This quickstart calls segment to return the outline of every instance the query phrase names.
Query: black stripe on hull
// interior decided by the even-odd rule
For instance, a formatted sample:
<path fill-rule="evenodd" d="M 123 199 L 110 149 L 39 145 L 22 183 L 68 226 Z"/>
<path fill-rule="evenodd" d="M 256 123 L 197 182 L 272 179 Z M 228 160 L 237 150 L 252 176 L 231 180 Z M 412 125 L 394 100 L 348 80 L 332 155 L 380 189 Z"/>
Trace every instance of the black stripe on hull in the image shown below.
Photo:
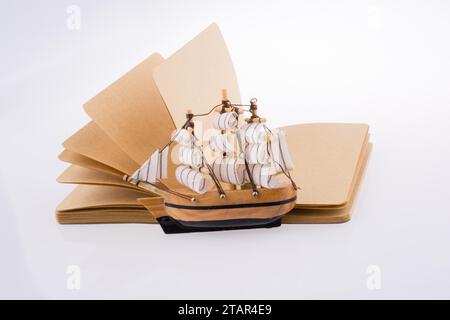
<path fill-rule="evenodd" d="M 224 205 L 202 206 L 192 206 L 182 205 L 170 203 L 165 203 L 165 207 L 173 208 L 191 210 L 210 210 L 227 209 L 248 208 L 265 207 L 276 206 L 290 203 L 296 201 L 297 197 L 294 197 L 289 199 L 278 201 L 271 202 L 253 203 L 234 204 Z"/>
<path fill-rule="evenodd" d="M 233 230 L 278 227 L 281 225 L 281 218 L 279 217 L 264 219 L 238 219 L 214 221 L 196 221 L 194 222 L 178 221 L 169 216 L 165 216 L 157 219 L 163 230 L 167 234 L 202 232 Z"/>

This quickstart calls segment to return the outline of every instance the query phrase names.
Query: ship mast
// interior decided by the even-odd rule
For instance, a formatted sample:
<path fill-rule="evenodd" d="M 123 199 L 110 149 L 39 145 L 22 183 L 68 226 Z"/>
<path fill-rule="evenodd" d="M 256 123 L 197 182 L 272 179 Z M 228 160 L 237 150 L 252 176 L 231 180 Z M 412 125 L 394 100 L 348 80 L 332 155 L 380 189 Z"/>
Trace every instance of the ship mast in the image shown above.
<path fill-rule="evenodd" d="M 219 180 L 215 174 L 214 173 L 211 167 L 207 162 L 203 154 L 203 150 L 201 148 L 202 158 L 202 163 L 198 170 L 201 174 L 202 172 L 202 168 L 205 166 L 219 194 L 220 198 L 224 198 L 227 196 L 226 195 L 221 185 Z M 190 131 L 193 137 L 195 137 L 194 126 L 194 120 L 193 122 L 194 115 L 190 109 L 188 109 L 186 113 L 186 123 L 185 127 Z M 188 186 L 189 187 L 191 187 L 187 181 L 182 181 L 182 179 L 178 179 L 180 183 L 182 183 Z M 195 141 L 194 139 L 193 145 L 195 148 Z M 195 202 L 195 198 L 192 198 L 192 201 Z M 199 191 L 197 190 L 193 190 L 197 192 Z"/>
<path fill-rule="evenodd" d="M 223 114 L 223 113 L 231 111 L 233 108 L 231 105 L 231 103 L 228 99 L 227 89 L 222 89 L 222 104 L 220 108 L 220 113 Z M 226 129 L 222 129 L 221 132 L 223 135 L 227 133 L 227 131 Z M 222 155 L 225 157 L 227 156 L 227 152 L 225 150 Z"/>
<path fill-rule="evenodd" d="M 246 172 L 253 191 L 252 194 L 255 197 L 259 195 L 259 194 L 255 185 L 252 173 L 251 173 L 247 158 L 245 154 L 245 149 L 244 151 L 241 144 L 240 146 L 241 149 L 244 153 L 244 163 Z M 259 122 L 260 118 L 257 114 L 257 99 L 253 97 L 250 101 L 250 111 L 251 115 L 250 119 L 246 119 L 247 124 L 248 123 Z"/>

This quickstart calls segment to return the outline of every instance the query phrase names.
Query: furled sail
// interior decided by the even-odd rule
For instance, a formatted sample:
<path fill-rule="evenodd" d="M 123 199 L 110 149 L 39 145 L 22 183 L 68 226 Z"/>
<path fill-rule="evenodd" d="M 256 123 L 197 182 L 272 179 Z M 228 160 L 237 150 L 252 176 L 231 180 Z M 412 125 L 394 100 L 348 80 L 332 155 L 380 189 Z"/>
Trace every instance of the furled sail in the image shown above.
<path fill-rule="evenodd" d="M 232 157 L 225 157 L 219 156 L 221 157 L 216 158 L 212 165 L 213 172 L 217 177 L 220 181 L 233 184 L 240 185 L 244 183 L 244 175 L 245 167 L 244 163 L 240 159 Z"/>
<path fill-rule="evenodd" d="M 263 122 L 246 123 L 237 133 L 240 144 L 243 148 L 244 154 L 247 161 L 252 179 L 255 184 L 268 189 L 283 187 L 289 182 L 288 177 L 279 174 L 282 170 L 288 171 L 293 169 L 293 164 L 287 146 L 285 132 L 281 131 L 274 133 L 267 131 Z M 246 169 L 244 170 L 244 182 L 251 182 Z"/>
<path fill-rule="evenodd" d="M 134 172 L 131 178 L 135 180 L 142 181 L 150 183 L 155 183 L 157 179 L 162 179 L 167 178 L 168 154 L 169 148 L 167 147 L 161 151 L 158 149 L 149 157 L 139 169 Z"/>
<path fill-rule="evenodd" d="M 264 127 L 266 125 L 263 123 L 247 123 L 242 127 L 240 135 L 241 135 L 245 142 L 250 143 L 261 143 L 266 141 L 267 132 L 266 131 Z"/>
<path fill-rule="evenodd" d="M 210 140 L 209 141 L 209 146 L 212 151 L 219 152 L 225 152 L 230 153 L 235 151 L 235 135 L 229 134 L 218 134 L 220 135 L 211 136 Z"/>
<path fill-rule="evenodd" d="M 209 190 L 211 186 L 211 181 L 208 176 L 201 172 L 192 169 L 187 166 L 182 165 L 178 166 L 175 172 L 175 175 L 178 182 L 188 187 L 198 194 L 203 194 Z"/>
<path fill-rule="evenodd" d="M 249 164 L 264 164 L 268 163 L 269 159 L 268 144 L 265 142 L 261 143 L 248 143 L 245 148 L 245 155 L 247 160 Z"/>
<path fill-rule="evenodd" d="M 289 184 L 289 180 L 288 180 L 282 175 L 271 175 L 271 166 L 269 165 L 254 164 L 249 166 L 249 170 L 255 184 L 268 189 L 278 188 L 283 187 Z M 246 171 L 245 170 L 245 182 L 251 182 Z"/>
<path fill-rule="evenodd" d="M 270 144 L 271 156 L 273 160 L 272 170 L 275 172 L 278 172 L 282 171 L 280 166 L 284 169 L 282 170 L 288 171 L 293 170 L 294 166 L 289 152 L 285 133 L 283 130 L 279 130 L 279 131 L 273 134 L 272 140 Z"/>
<path fill-rule="evenodd" d="M 216 129 L 220 130 L 224 130 L 231 129 L 237 127 L 238 121 L 238 114 L 235 112 L 226 112 L 222 113 L 215 111 L 212 118 L 213 127 Z"/>
<path fill-rule="evenodd" d="M 196 147 L 192 148 L 184 146 L 181 146 L 179 150 L 179 158 L 180 162 L 186 165 L 196 167 L 198 168 L 202 166 L 203 162 L 203 154 L 200 148 L 196 148 Z"/>

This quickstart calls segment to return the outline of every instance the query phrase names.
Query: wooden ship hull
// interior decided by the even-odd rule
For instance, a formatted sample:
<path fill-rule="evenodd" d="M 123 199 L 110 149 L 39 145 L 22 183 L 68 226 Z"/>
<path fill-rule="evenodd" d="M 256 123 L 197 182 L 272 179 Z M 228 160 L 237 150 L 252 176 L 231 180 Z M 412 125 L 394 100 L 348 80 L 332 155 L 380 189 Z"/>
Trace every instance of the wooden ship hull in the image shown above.
<path fill-rule="evenodd" d="M 227 190 L 225 199 L 219 198 L 217 192 L 209 192 L 197 197 L 195 202 L 172 195 L 166 196 L 163 203 L 160 199 L 144 198 L 139 200 L 157 220 L 166 234 L 176 233 L 197 232 L 227 230 L 276 227 L 281 225 L 281 217 L 294 208 L 296 200 L 296 190 L 291 186 L 281 188 L 271 189 L 258 189 L 259 196 L 253 197 L 251 190 Z"/>

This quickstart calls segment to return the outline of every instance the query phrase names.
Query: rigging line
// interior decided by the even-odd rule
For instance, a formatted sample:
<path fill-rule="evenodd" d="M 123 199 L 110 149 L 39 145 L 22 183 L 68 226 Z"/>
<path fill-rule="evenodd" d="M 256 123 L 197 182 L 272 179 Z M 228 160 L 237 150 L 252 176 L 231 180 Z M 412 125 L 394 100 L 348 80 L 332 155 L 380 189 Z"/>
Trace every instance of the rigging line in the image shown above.
<path fill-rule="evenodd" d="M 158 178 L 158 182 L 162 185 L 161 186 L 167 190 L 168 189 L 170 188 L 164 183 L 160 180 Z"/>
<path fill-rule="evenodd" d="M 231 104 L 231 106 L 236 107 L 251 107 L 251 105 L 245 104 Z M 251 112 L 251 110 L 249 109 L 239 108 L 243 111 L 247 112 Z"/>
<path fill-rule="evenodd" d="M 215 106 L 209 111 L 205 113 L 199 114 L 194 114 L 193 117 L 199 117 L 206 116 L 210 114 L 218 107 L 223 105 L 223 103 L 222 103 Z M 241 106 L 244 107 L 250 107 L 250 105 L 238 104 L 230 104 L 230 106 L 237 107 Z M 248 110 L 243 110 L 246 111 L 250 111 Z"/>
<path fill-rule="evenodd" d="M 293 186 L 296 190 L 302 188 L 298 188 L 296 184 L 293 180 L 288 170 L 287 173 L 283 168 L 280 163 L 273 159 L 273 160 L 280 168 L 284 174 L 288 177 L 291 182 Z M 263 128 L 271 134 L 272 134 L 272 132 L 264 123 Z M 269 149 L 269 142 L 267 145 L 267 151 L 270 157 L 272 157 L 272 156 Z M 271 141 L 270 144 L 271 146 Z"/>
<path fill-rule="evenodd" d="M 250 182 L 253 192 L 258 192 L 256 187 L 256 183 L 255 185 L 252 174 L 250 171 L 249 165 L 247 160 L 244 156 L 244 162 L 245 166 Z"/>
<path fill-rule="evenodd" d="M 155 188 L 159 189 L 163 191 L 185 199 L 190 200 L 192 199 L 192 197 L 181 193 L 170 189 L 170 188 L 160 182 L 164 187 L 162 187 L 159 185 L 152 183 L 148 183 L 151 185 Z"/>
<path fill-rule="evenodd" d="M 292 185 L 295 190 L 300 190 L 302 189 L 298 187 L 295 182 L 292 178 L 289 172 L 284 170 L 283 166 L 273 158 L 272 153 L 271 155 L 269 144 L 271 145 L 273 143 L 269 142 L 265 145 L 267 146 L 267 151 L 270 158 L 272 158 L 272 161 L 279 166 L 284 175 L 289 179 Z M 268 127 L 267 130 L 271 133 L 270 129 Z M 266 128 L 265 124 L 264 127 Z"/>
<path fill-rule="evenodd" d="M 149 190 L 146 188 L 139 185 L 143 183 L 142 182 L 162 191 L 163 192 L 169 193 L 182 198 L 190 200 L 193 198 L 191 197 L 183 194 L 170 189 L 159 181 L 162 185 L 157 185 L 157 184 L 146 181 L 140 180 L 136 180 L 126 175 L 125 174 L 124 179 L 128 182 L 135 185 L 139 188 L 143 189 L 147 191 L 152 191 L 154 190 Z"/>
<path fill-rule="evenodd" d="M 220 182 L 215 174 L 212 169 L 209 163 L 206 163 L 206 166 L 208 170 L 210 173 L 211 178 L 212 178 L 214 183 L 215 183 L 217 189 L 220 194 L 224 194 L 225 196 L 225 193 L 220 183 Z"/>
<path fill-rule="evenodd" d="M 180 133 L 182 129 L 186 129 L 187 126 L 191 120 L 192 119 L 188 119 L 172 138 L 170 139 L 168 143 L 161 148 L 161 152 L 162 151 L 173 143 L 175 139 Z"/>
<path fill-rule="evenodd" d="M 212 113 L 215 109 L 216 108 L 223 105 L 222 103 L 220 104 L 219 104 L 215 106 L 209 111 L 205 113 L 201 114 L 194 114 L 193 117 L 199 117 L 206 116 Z"/>
<path fill-rule="evenodd" d="M 237 138 L 240 150 L 244 157 L 244 162 L 246 171 L 249 178 L 252 189 L 252 191 L 257 193 L 258 192 L 251 173 L 250 170 L 247 159 L 246 158 L 245 152 L 243 149 L 240 134 L 236 134 L 239 136 Z"/>
<path fill-rule="evenodd" d="M 231 106 L 245 107 L 244 106 L 246 107 L 250 107 L 252 105 L 244 104 L 231 104 Z"/>
<path fill-rule="evenodd" d="M 292 178 L 289 172 L 284 170 L 284 168 L 276 161 L 274 161 L 280 168 L 285 175 L 290 181 L 292 185 L 295 190 L 300 190 L 302 189 L 298 187 L 295 182 Z"/>
<path fill-rule="evenodd" d="M 272 134 L 272 130 L 271 132 L 270 128 L 268 128 L 264 123 L 263 127 L 265 130 Z"/>
<path fill-rule="evenodd" d="M 208 169 L 210 175 L 217 189 L 220 194 L 225 194 L 225 193 L 217 177 L 214 173 L 210 165 L 203 156 L 204 164 L 205 164 L 207 169 Z"/>
<path fill-rule="evenodd" d="M 289 172 L 290 171 L 286 171 L 281 164 L 272 158 L 273 162 L 278 165 L 282 172 L 290 181 L 295 190 L 300 190 L 302 189 L 298 187 L 295 182 L 292 178 Z M 269 150 L 269 145 L 267 149 L 270 158 L 272 156 Z"/>
<path fill-rule="evenodd" d="M 189 119 L 185 125 L 193 118 L 197 117 L 201 117 L 209 115 L 218 107 L 223 105 L 223 103 L 216 105 L 209 111 L 205 113 L 199 114 L 193 114 L 191 119 Z M 249 107 L 252 105 L 236 104 L 230 104 L 230 106 L 236 107 L 243 106 L 241 107 L 247 106 L 245 107 Z M 250 112 L 250 110 L 244 109 L 243 110 L 243 111 Z"/>

